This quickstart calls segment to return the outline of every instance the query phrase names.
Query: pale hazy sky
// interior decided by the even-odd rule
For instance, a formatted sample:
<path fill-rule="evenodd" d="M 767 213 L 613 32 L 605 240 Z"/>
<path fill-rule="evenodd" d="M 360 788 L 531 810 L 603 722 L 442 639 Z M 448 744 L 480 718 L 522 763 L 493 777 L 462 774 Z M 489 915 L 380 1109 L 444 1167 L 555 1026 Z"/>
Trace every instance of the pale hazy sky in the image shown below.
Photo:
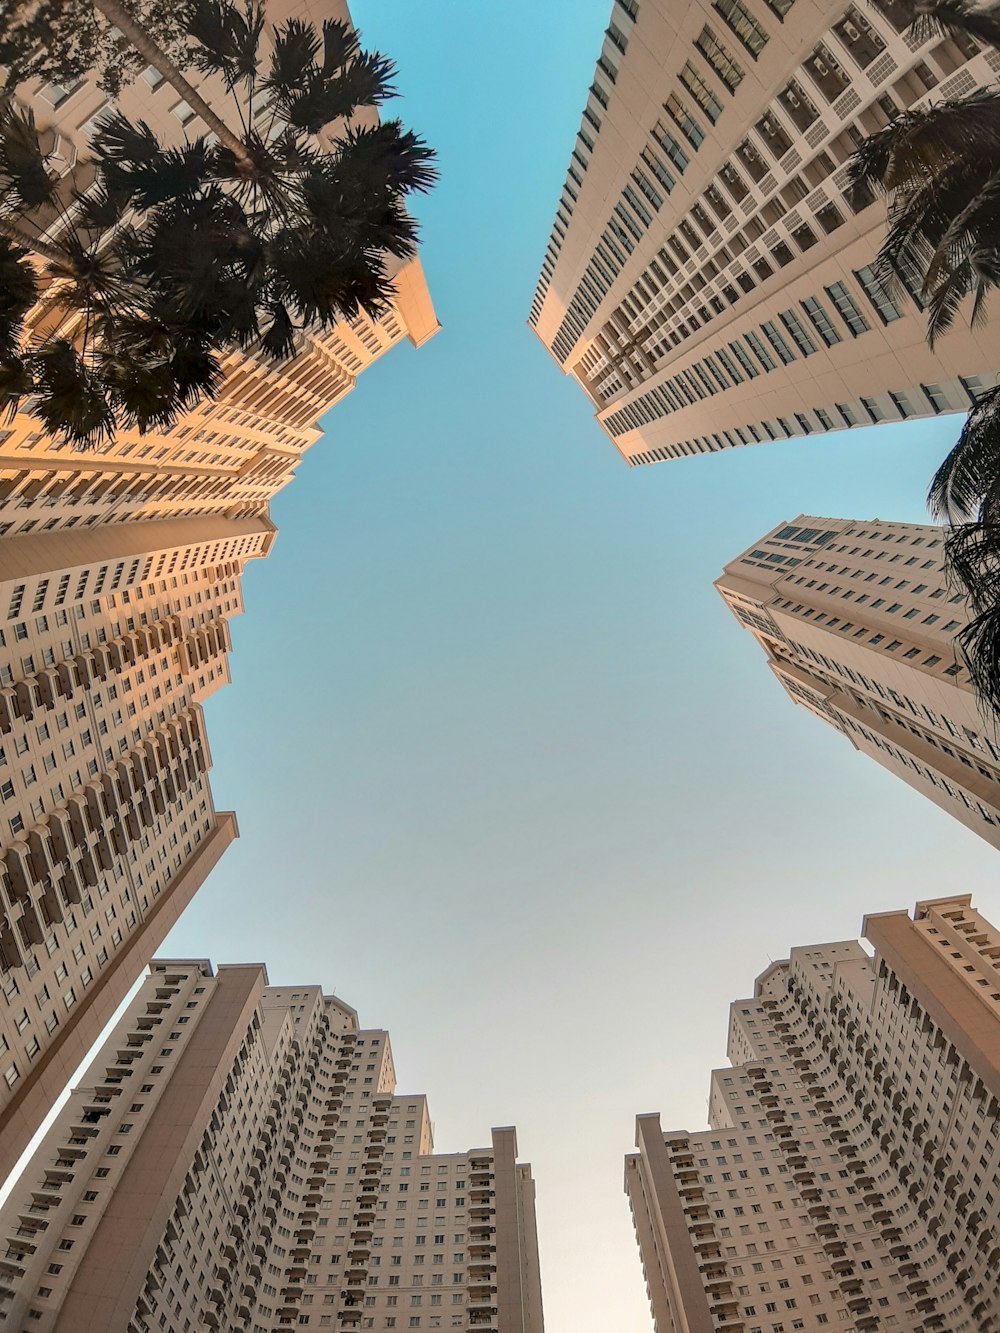
<path fill-rule="evenodd" d="M 514 1122 L 537 1179 L 545 1302 L 549 1333 L 646 1333 L 651 1327 L 621 1179 L 637 1111 L 662 1110 L 664 1127 L 704 1128 L 709 1068 L 723 1062 L 728 1001 L 750 992 L 755 974 L 793 945 L 855 936 L 863 911 L 911 906 L 915 898 L 971 889 L 987 912 L 1000 916 L 994 852 L 787 699 L 711 587 L 725 562 L 773 525 L 798 513 L 921 520 L 924 484 L 957 430 L 953 419 L 775 444 L 629 471 L 593 422 L 584 395 L 561 375 L 524 323 L 611 0 L 354 0 L 363 35 L 399 60 L 403 115 L 440 150 L 443 184 L 422 208 L 425 267 L 444 330 L 420 352 L 398 349 L 361 379 L 272 511 L 281 532 L 272 557 L 246 573 L 246 617 L 234 624 L 233 684 L 208 706 L 217 805 L 237 809 L 242 832 L 162 952 L 267 963 L 273 983 L 318 982 L 359 1008 L 362 1023 L 390 1028 L 402 1091 L 427 1091 L 443 1151 L 488 1144 L 490 1125 Z"/>

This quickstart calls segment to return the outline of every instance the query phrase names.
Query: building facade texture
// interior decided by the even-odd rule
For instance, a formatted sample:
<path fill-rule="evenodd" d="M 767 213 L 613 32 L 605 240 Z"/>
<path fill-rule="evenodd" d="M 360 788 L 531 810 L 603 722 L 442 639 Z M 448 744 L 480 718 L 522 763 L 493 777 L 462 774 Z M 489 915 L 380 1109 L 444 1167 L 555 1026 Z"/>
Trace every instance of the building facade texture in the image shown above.
<path fill-rule="evenodd" d="M 969 618 L 965 600 L 947 581 L 943 561 L 943 529 L 935 526 L 801 516 L 774 529 L 730 564 L 715 585 L 738 620 L 762 645 L 770 668 L 791 698 L 843 733 L 857 749 L 875 759 L 993 845 L 1000 848 L 1000 741 L 978 710 L 967 671 L 957 654 L 953 637 Z"/>
<path fill-rule="evenodd" d="M 270 988 L 262 965 L 213 968 L 201 960 L 157 960 L 122 1020 L 96 1057 L 1 1210 L 0 1309 L 5 1328 L 43 1333 L 182 1333 L 210 1329 L 265 1333 L 288 1327 L 340 1329 L 461 1329 L 465 1333 L 543 1333 L 531 1167 L 518 1162 L 515 1130 L 494 1128 L 489 1146 L 462 1153 L 436 1154 L 425 1098 L 397 1095 L 388 1033 L 359 1028 L 356 1011 L 316 987 Z"/>
<path fill-rule="evenodd" d="M 237 830 L 233 814 L 215 812 L 208 777 L 210 756 L 201 704 L 228 679 L 229 621 L 242 610 L 240 580 L 247 561 L 267 556 L 276 533 L 269 519 L 269 500 L 291 479 L 303 452 L 321 436 L 316 420 L 354 386 L 359 374 L 404 337 L 420 346 L 438 327 L 418 259 L 397 271 L 395 306 L 378 322 L 359 316 L 315 337 L 302 337 L 296 358 L 276 366 L 257 357 L 232 354 L 221 391 L 163 432 L 121 431 L 115 441 L 83 454 L 43 433 L 38 422 L 24 411 L 0 427 L 0 999 L 0 1176 L 7 1176 L 46 1113 Z M 89 132 L 108 104 L 92 81 L 70 88 L 27 86 L 20 90 L 67 171 L 85 164 Z M 121 109 L 175 143 L 201 128 L 168 85 L 150 69 L 122 94 Z M 349 17 L 341 0 L 311 4 L 271 0 L 267 18 L 276 24 L 293 15 Z M 221 83 L 188 71 L 206 99 L 225 108 Z"/>
<path fill-rule="evenodd" d="M 728 1052 L 733 1067 L 713 1072 L 708 1132 L 662 1131 L 657 1114 L 637 1117 L 637 1153 L 627 1157 L 625 1177 L 657 1333 L 789 1333 L 793 1330 L 897 1329 L 902 1333 L 991 1333 L 1000 1327 L 1000 1062 L 1000 932 L 983 919 L 967 895 L 918 904 L 912 920 L 904 911 L 868 916 L 863 928 L 874 958 L 856 940 L 796 949 L 759 976 L 752 997 L 731 1007 Z"/>
<path fill-rule="evenodd" d="M 966 39 L 913 38 L 904 8 L 892 0 L 863 5 L 827 0 L 616 0 L 587 99 L 528 322 L 557 362 L 589 395 L 601 426 L 631 466 L 763 441 L 970 408 L 976 395 L 996 381 L 992 331 L 958 327 L 930 353 L 916 278 L 911 274 L 890 291 L 871 269 L 885 229 L 884 203 L 847 196 L 847 164 L 857 144 L 905 109 L 995 83 L 1000 56 Z"/>

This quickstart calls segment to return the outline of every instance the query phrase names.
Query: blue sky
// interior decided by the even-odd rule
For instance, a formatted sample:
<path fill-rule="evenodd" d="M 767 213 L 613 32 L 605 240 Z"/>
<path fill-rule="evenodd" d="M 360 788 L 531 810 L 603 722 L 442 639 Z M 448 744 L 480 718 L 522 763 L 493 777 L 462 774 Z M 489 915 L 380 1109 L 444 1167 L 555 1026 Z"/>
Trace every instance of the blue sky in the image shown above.
<path fill-rule="evenodd" d="M 427 1091 L 441 1150 L 487 1144 L 491 1125 L 514 1122 L 537 1179 L 547 1323 L 557 1333 L 636 1333 L 651 1327 L 621 1181 L 636 1112 L 662 1110 L 664 1127 L 704 1127 L 709 1068 L 723 1062 L 728 1003 L 792 945 L 854 936 L 864 911 L 909 906 L 917 897 L 972 890 L 988 913 L 1000 911 L 992 851 L 787 699 L 711 587 L 725 562 L 776 523 L 797 513 L 920 520 L 925 483 L 958 427 L 950 419 L 775 444 L 629 471 L 593 422 L 590 408 L 524 323 L 610 0 L 356 0 L 353 11 L 366 39 L 399 61 L 400 113 L 441 152 L 442 185 L 421 207 L 426 271 L 444 329 L 424 350 L 399 349 L 363 376 L 272 511 L 281 532 L 272 557 L 246 573 L 246 617 L 234 624 L 233 685 L 208 705 L 217 805 L 237 809 L 242 832 L 162 952 L 268 963 L 273 982 L 319 982 L 358 1007 L 363 1023 L 391 1029 L 401 1091 Z"/>

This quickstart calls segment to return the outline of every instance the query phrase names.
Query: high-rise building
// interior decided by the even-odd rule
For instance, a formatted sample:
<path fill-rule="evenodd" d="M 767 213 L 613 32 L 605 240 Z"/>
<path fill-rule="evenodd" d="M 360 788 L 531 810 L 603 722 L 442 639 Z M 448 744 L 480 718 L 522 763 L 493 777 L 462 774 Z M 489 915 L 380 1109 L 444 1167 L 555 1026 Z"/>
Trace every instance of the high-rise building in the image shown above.
<path fill-rule="evenodd" d="M 785 1333 L 843 1328 L 911 1333 L 994 1333 L 1000 1326 L 1000 1060 L 1000 934 L 962 896 L 918 904 L 912 921 L 904 911 L 868 916 L 862 926 L 874 958 L 856 940 L 794 949 L 759 975 L 752 996 L 731 1006 L 728 1051 L 732 1067 L 712 1072 L 708 1131 L 661 1131 L 658 1114 L 637 1117 L 637 1153 L 627 1157 L 625 1177 L 657 1333 Z"/>
<path fill-rule="evenodd" d="M 916 40 L 907 30 L 907 10 L 895 0 L 859 4 L 836 0 L 616 0 L 587 99 L 528 322 L 557 362 L 589 394 L 600 424 L 630 465 L 875 422 L 968 409 L 976 394 L 995 381 L 994 334 L 958 327 L 929 352 L 917 281 L 909 275 L 899 291 L 888 291 L 871 267 L 884 233 L 884 204 L 847 198 L 847 164 L 858 142 L 905 109 L 995 82 L 1000 56 L 965 38 Z"/>
<path fill-rule="evenodd" d="M 388 1033 L 360 1028 L 355 1010 L 314 986 L 270 987 L 260 964 L 213 968 L 205 960 L 158 961 L 15 1186 L 0 1215 L 0 1311 L 7 1327 L 49 1333 L 191 1333 L 208 1328 L 241 1333 L 274 1333 L 283 1328 L 462 1330 L 466 1333 L 543 1333 L 531 1167 L 518 1162 L 515 1130 L 494 1128 L 490 1145 L 461 1153 L 435 1154 L 425 1097 L 398 1095 Z"/>
<path fill-rule="evenodd" d="M 0 427 L 0 1024 L 0 1177 L 6 1176 L 69 1079 L 237 829 L 233 814 L 215 812 L 207 775 L 210 758 L 201 704 L 228 679 L 229 619 L 241 611 L 240 577 L 247 560 L 267 556 L 273 541 L 269 501 L 291 479 L 302 453 L 321 436 L 316 420 L 354 386 L 358 375 L 404 336 L 419 347 L 438 327 L 418 259 L 397 271 L 394 307 L 378 322 L 361 316 L 301 342 L 295 359 L 278 365 L 233 352 L 221 391 L 164 432 L 121 431 L 115 441 L 85 454 L 45 435 L 38 421 L 23 411 Z M 20 89 L 66 170 L 85 158 L 91 127 L 108 105 L 92 80 L 71 88 L 31 85 Z M 121 108 L 173 143 L 199 130 L 190 110 L 151 68 L 122 94 Z M 348 17 L 343 1 L 269 0 L 268 20 L 277 24 L 290 15 Z M 205 99 L 223 108 L 222 84 L 188 70 Z"/>
<path fill-rule="evenodd" d="M 317 419 L 354 388 L 360 374 L 389 349 L 406 339 L 419 348 L 440 328 L 418 257 L 402 265 L 390 259 L 397 291 L 392 309 L 377 322 L 361 314 L 315 335 L 299 334 L 297 355 L 284 363 L 234 351 L 225 358 L 225 379 L 214 401 L 205 401 L 166 431 L 119 430 L 115 440 L 85 454 L 46 435 L 38 421 L 23 411 L 0 429 L 0 535 L 210 514 L 233 519 L 267 514 L 270 499 L 290 481 L 303 453 L 322 436 Z M 92 79 L 70 88 L 33 82 L 18 89 L 53 148 L 53 162 L 68 172 L 85 165 L 91 133 L 111 104 Z M 116 105 L 133 121 L 145 121 L 167 145 L 206 132 L 191 109 L 153 67 L 123 90 Z M 266 0 L 267 31 L 294 15 L 319 23 L 326 17 L 351 21 L 345 0 Z M 225 119 L 237 116 L 235 103 L 219 78 L 188 67 L 184 76 Z M 359 112 L 358 124 L 377 122 L 376 112 Z M 330 135 L 321 130 L 319 144 L 329 147 Z M 268 117 L 267 106 L 260 104 L 254 115 Z M 36 318 L 46 319 L 45 306 L 40 306 Z"/>
<path fill-rule="evenodd" d="M 235 816 L 215 811 L 208 775 L 211 760 L 201 704 L 228 680 L 229 620 L 242 610 L 240 579 L 246 560 L 267 555 L 274 529 L 266 518 L 195 517 L 10 536 L 0 543 L 0 879 L 3 894 L 0 939 L 0 1178 L 8 1174 L 51 1106 L 214 863 L 236 835 Z"/>
<path fill-rule="evenodd" d="M 979 713 L 967 670 L 957 654 L 953 636 L 969 619 L 965 598 L 948 584 L 943 562 L 943 530 L 936 526 L 801 516 L 776 528 L 728 565 L 716 586 L 734 614 L 764 648 L 770 668 L 791 698 L 843 733 L 859 751 L 868 754 L 995 846 L 1000 848 L 1000 741 Z"/>

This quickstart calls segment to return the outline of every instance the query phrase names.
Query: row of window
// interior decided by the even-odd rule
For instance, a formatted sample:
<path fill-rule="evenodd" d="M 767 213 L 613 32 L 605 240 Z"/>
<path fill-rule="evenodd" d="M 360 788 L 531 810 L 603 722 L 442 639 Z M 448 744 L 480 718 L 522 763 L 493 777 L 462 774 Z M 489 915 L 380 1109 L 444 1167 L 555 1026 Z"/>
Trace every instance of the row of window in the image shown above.
<path fill-rule="evenodd" d="M 828 348 L 843 340 L 830 312 L 818 297 L 810 297 L 800 302 L 801 315 L 794 307 L 780 313 L 777 321 L 769 320 L 694 364 L 609 415 L 603 424 L 614 438 L 753 379 L 818 351 L 817 341 Z M 845 283 L 839 280 L 824 290 L 848 333 L 857 338 L 871 327 Z M 855 276 L 879 317 L 888 322 L 884 304 L 892 299 L 871 267 L 856 271 Z M 841 413 L 844 425 L 859 424 L 849 414 Z M 893 303 L 894 319 L 901 314 Z"/>
<path fill-rule="evenodd" d="M 578 170 L 586 171 L 589 160 L 582 155 L 580 147 L 591 153 L 595 146 L 594 134 L 600 131 L 602 124 L 600 116 L 592 107 L 589 101 L 583 112 L 583 123 L 577 135 L 577 144 L 571 154 L 571 162 L 543 262 L 529 316 L 529 323 L 535 324 L 540 313 L 569 224 L 571 214 L 583 182 Z M 614 14 L 605 35 L 623 56 L 627 51 L 628 35 L 616 22 Z M 633 24 L 637 21 L 639 9 L 638 0 L 616 0 L 615 14 L 619 12 Z M 602 54 L 597 63 L 597 67 L 613 86 L 617 79 L 617 67 Z M 609 96 L 596 77 L 589 93 L 606 110 L 609 104 Z"/>

